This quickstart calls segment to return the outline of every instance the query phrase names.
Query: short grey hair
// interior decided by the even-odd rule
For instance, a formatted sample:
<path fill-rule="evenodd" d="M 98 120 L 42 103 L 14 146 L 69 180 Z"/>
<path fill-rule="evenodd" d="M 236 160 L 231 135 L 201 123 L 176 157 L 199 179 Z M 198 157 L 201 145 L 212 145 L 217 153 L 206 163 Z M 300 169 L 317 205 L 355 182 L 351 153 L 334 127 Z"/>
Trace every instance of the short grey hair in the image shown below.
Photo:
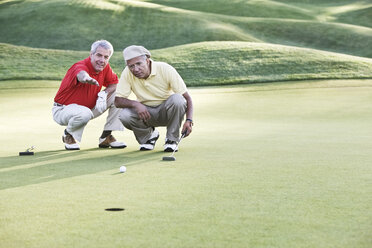
<path fill-rule="evenodd" d="M 111 57 L 114 51 L 112 44 L 109 41 L 105 40 L 98 40 L 94 42 L 91 46 L 91 53 L 94 54 L 95 54 L 98 47 L 101 47 L 110 51 L 111 51 L 110 56 Z"/>

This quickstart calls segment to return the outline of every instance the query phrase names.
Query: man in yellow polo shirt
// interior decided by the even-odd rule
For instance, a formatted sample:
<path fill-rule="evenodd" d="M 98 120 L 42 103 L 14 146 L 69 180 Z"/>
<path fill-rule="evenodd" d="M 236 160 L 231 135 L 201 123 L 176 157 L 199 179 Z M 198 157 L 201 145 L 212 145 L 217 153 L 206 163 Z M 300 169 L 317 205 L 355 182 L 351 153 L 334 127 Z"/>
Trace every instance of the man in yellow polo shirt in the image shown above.
<path fill-rule="evenodd" d="M 115 106 L 122 109 L 119 118 L 125 127 L 133 131 L 137 141 L 140 145 L 140 150 L 153 150 L 156 142 L 159 137 L 159 132 L 154 128 L 160 126 L 167 126 L 166 139 L 164 149 L 165 152 L 173 152 L 177 147 L 177 142 L 180 136 L 180 130 L 185 114 L 186 119 L 182 127 L 181 133 L 187 137 L 192 131 L 193 120 L 192 122 L 193 108 L 192 99 L 183 80 L 176 70 L 167 63 L 150 60 L 151 54 L 147 49 L 142 46 L 136 46 L 132 45 L 124 49 L 123 54 L 126 65 L 121 75 L 116 91 Z M 137 101 L 128 99 L 132 91 L 137 98 Z"/>

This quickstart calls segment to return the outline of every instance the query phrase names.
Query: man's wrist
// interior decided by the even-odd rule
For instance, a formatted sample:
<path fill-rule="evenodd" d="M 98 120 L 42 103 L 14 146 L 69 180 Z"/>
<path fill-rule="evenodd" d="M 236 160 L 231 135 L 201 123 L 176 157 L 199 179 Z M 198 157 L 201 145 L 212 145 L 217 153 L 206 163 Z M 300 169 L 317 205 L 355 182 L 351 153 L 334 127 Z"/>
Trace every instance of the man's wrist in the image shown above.
<path fill-rule="evenodd" d="M 188 119 L 187 117 L 186 122 L 190 122 L 191 125 L 193 125 L 193 120 L 189 118 Z"/>

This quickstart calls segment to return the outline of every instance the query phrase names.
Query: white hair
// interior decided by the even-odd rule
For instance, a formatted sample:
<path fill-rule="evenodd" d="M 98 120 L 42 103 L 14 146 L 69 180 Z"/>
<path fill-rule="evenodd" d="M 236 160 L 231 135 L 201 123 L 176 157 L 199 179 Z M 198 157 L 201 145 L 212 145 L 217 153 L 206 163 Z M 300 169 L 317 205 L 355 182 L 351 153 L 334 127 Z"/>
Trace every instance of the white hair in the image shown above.
<path fill-rule="evenodd" d="M 91 53 L 94 54 L 95 54 L 98 47 L 101 47 L 110 51 L 110 57 L 111 57 L 114 51 L 112 44 L 106 40 L 98 40 L 94 42 L 91 46 Z"/>

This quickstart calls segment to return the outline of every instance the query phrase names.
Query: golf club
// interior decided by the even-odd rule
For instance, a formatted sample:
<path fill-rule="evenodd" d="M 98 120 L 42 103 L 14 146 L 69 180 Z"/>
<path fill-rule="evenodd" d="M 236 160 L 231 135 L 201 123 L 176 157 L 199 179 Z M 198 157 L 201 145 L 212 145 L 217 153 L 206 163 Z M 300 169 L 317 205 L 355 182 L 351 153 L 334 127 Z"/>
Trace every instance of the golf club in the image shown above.
<path fill-rule="evenodd" d="M 172 156 L 165 156 L 161 159 L 164 161 L 174 161 L 177 159 L 174 156 L 174 155 L 177 150 L 180 143 L 183 137 L 184 138 L 186 134 L 186 130 L 181 136 L 177 143 L 177 145 L 172 154 L 170 155 Z"/>

